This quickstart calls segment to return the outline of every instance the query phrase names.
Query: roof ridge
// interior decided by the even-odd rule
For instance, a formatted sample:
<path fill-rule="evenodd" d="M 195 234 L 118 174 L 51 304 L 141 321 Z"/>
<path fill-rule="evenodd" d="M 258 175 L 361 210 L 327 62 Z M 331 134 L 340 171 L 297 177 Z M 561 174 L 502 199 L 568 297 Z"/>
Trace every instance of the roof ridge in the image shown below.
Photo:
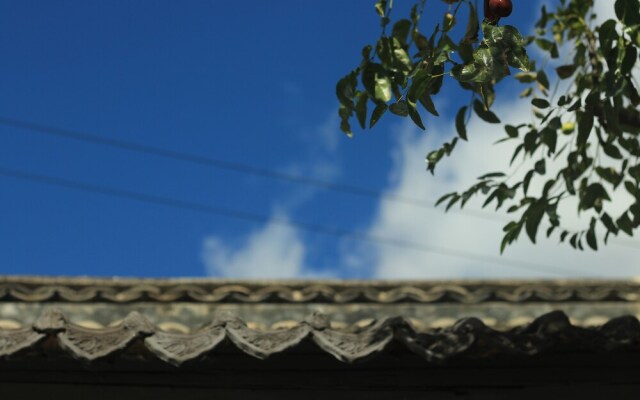
<path fill-rule="evenodd" d="M 179 301 L 209 303 L 375 303 L 385 304 L 405 302 L 422 303 L 453 303 L 476 304 L 492 301 L 512 303 L 539 302 L 577 302 L 588 301 L 640 302 L 640 282 L 628 281 L 392 281 L 264 281 L 194 280 L 112 279 L 18 277 L 1 277 L 0 282 L 0 300 L 19 302 L 94 302 L 125 303 L 141 301 L 165 303 Z"/>

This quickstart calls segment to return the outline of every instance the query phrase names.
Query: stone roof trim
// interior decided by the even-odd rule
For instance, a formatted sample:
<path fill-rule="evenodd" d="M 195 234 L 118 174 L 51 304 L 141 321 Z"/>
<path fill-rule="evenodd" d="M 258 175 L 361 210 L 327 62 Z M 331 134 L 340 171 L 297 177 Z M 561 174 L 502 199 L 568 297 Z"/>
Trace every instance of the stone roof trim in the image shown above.
<path fill-rule="evenodd" d="M 0 282 L 0 301 L 31 302 L 94 302 L 125 303 L 141 301 L 164 303 L 180 301 L 210 303 L 326 303 L 342 304 L 358 302 L 386 304 L 403 302 L 424 303 L 452 303 L 477 304 L 492 301 L 519 303 L 540 301 L 561 303 L 587 301 L 640 302 L 640 282 L 628 281 L 466 281 L 419 282 L 367 281 L 319 281 L 261 282 L 196 279 L 172 279 L 168 280 L 138 279 L 40 278 L 36 277 L 1 277 Z"/>
<path fill-rule="evenodd" d="M 636 317 L 621 317 L 613 319 L 600 327 L 586 328 L 573 326 L 566 315 L 559 311 L 543 315 L 530 324 L 507 331 L 492 330 L 476 318 L 466 318 L 445 329 L 417 330 L 403 317 L 390 318 L 375 322 L 363 328 L 356 327 L 344 330 L 331 329 L 328 319 L 320 314 L 314 314 L 289 329 L 261 331 L 249 328 L 242 320 L 231 316 L 219 316 L 202 328 L 192 333 L 180 333 L 163 331 L 154 326 L 142 315 L 132 312 L 116 326 L 99 329 L 88 329 L 68 321 L 64 314 L 55 309 L 47 309 L 31 327 L 14 330 L 0 330 L 0 358 L 14 358 L 26 353 L 42 354 L 43 349 L 59 349 L 77 359 L 91 361 L 120 354 L 124 351 L 142 353 L 176 366 L 206 356 L 216 357 L 210 353 L 223 343 L 230 343 L 243 352 L 260 360 L 294 348 L 306 341 L 315 344 L 318 350 L 325 352 L 346 363 L 364 360 L 398 346 L 414 353 L 428 362 L 437 363 L 460 357 L 474 359 L 485 359 L 497 356 L 529 356 L 558 351 L 596 352 L 633 351 L 640 352 L 640 323 Z"/>

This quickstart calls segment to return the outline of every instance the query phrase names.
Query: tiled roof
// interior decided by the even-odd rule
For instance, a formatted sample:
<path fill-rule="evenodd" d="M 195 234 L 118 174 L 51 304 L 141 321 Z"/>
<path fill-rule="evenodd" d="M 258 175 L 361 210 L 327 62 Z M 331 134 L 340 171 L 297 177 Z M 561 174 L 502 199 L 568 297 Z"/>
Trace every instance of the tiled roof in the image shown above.
<path fill-rule="evenodd" d="M 384 319 L 362 327 L 353 326 L 348 329 L 332 329 L 326 316 L 315 314 L 284 329 L 266 330 L 251 329 L 240 319 L 227 316 L 218 317 L 202 328 L 190 333 L 179 333 L 162 330 L 137 312 L 132 312 L 121 322 L 115 326 L 97 329 L 88 329 L 71 322 L 58 310 L 50 308 L 42 314 L 32 326 L 14 330 L 0 330 L 0 357 L 11 359 L 43 355 L 70 355 L 75 358 L 91 361 L 106 357 L 133 355 L 150 360 L 158 360 L 177 365 L 204 357 L 214 357 L 219 347 L 230 344 L 248 355 L 261 359 L 296 348 L 304 343 L 312 344 L 317 351 L 328 353 L 341 361 L 349 363 L 367 359 L 377 354 L 393 351 L 406 350 L 430 363 L 441 363 L 453 359 L 484 359 L 502 356 L 528 357 L 540 354 L 566 351 L 593 353 L 624 351 L 640 352 L 640 322 L 634 317 L 615 318 L 598 327 L 586 328 L 572 325 L 568 317 L 562 312 L 553 312 L 539 317 L 530 324 L 506 331 L 500 331 L 489 328 L 478 318 L 465 318 L 446 328 L 440 329 L 419 330 L 402 317 Z"/>
<path fill-rule="evenodd" d="M 288 351 L 310 351 L 329 354 L 346 363 L 365 360 L 378 354 L 412 353 L 430 363 L 441 363 L 459 359 L 491 359 L 502 356 L 530 357 L 534 355 L 566 351 L 608 353 L 623 350 L 640 352 L 640 284 L 636 282 L 590 281 L 496 281 L 382 282 L 294 281 L 262 282 L 174 279 L 167 280 L 13 277 L 1 277 L 0 282 L 0 359 L 7 361 L 18 359 L 66 357 L 88 360 L 134 356 L 141 359 L 178 365 L 195 360 L 213 358 L 230 348 L 260 359 Z"/>
<path fill-rule="evenodd" d="M 309 303 L 318 302 L 330 304 L 363 303 L 389 304 L 403 302 L 422 303 L 448 303 L 477 304 L 494 301 L 516 303 L 543 301 L 556 303 L 588 301 L 615 302 L 640 302 L 640 282 L 626 281 L 407 281 L 284 281 L 262 282 L 195 279 L 121 279 L 0 277 L 0 300 L 27 302 L 99 302 L 122 303 L 145 301 L 166 303 L 180 301 L 207 303 Z"/>

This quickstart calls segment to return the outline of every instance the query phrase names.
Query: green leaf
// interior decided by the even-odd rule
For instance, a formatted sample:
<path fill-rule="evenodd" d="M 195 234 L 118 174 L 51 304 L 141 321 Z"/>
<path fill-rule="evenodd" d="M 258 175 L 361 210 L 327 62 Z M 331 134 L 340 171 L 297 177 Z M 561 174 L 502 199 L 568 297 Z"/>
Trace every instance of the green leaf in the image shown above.
<path fill-rule="evenodd" d="M 435 204 L 436 207 L 448 199 L 459 195 L 455 192 L 451 192 L 451 193 L 446 194 L 439 198 Z"/>
<path fill-rule="evenodd" d="M 621 230 L 630 236 L 633 236 L 633 224 L 626 211 L 616 220 L 616 223 L 620 230 Z"/>
<path fill-rule="evenodd" d="M 602 178 L 608 182 L 614 185 L 614 187 L 620 184 L 623 178 L 614 168 L 610 167 L 606 168 L 602 167 L 596 167 L 596 173 Z"/>
<path fill-rule="evenodd" d="M 458 135 L 460 138 L 466 141 L 467 140 L 467 136 L 465 120 L 466 115 L 468 107 L 464 106 L 459 109 L 459 110 L 456 116 L 455 124 Z"/>
<path fill-rule="evenodd" d="M 471 2 L 468 3 L 470 9 L 469 14 L 466 31 L 462 42 L 469 43 L 474 42 L 478 40 L 479 30 L 478 17 L 477 12 L 475 8 Z"/>
<path fill-rule="evenodd" d="M 383 67 L 388 70 L 397 70 L 407 72 L 411 69 L 412 65 L 410 58 L 400 41 L 394 37 L 380 37 L 376 46 L 376 51 L 381 61 Z"/>
<path fill-rule="evenodd" d="M 546 197 L 551 189 L 553 188 L 557 181 L 554 179 L 549 179 L 545 184 L 543 190 L 543 195 Z"/>
<path fill-rule="evenodd" d="M 451 197 L 450 201 L 449 202 L 445 208 L 445 211 L 447 211 L 457 203 L 461 198 L 462 197 L 456 194 L 455 196 Z"/>
<path fill-rule="evenodd" d="M 640 5 L 637 0 L 617 0 L 615 4 L 615 9 L 616 15 L 620 21 L 624 23 L 627 26 L 631 26 L 640 24 Z"/>
<path fill-rule="evenodd" d="M 410 71 L 412 64 L 411 59 L 406 51 L 402 46 L 402 44 L 395 38 L 393 38 L 392 42 L 394 59 L 398 62 L 395 63 L 400 69 L 405 68 Z"/>
<path fill-rule="evenodd" d="M 625 12 L 627 5 L 627 0 L 616 0 L 614 7 L 617 18 L 621 21 L 623 20 Z"/>
<path fill-rule="evenodd" d="M 629 168 L 628 171 L 629 175 L 631 175 L 636 181 L 640 181 L 640 164 L 638 164 L 634 166 Z"/>
<path fill-rule="evenodd" d="M 505 125 L 505 130 L 509 138 L 517 138 L 519 135 L 519 128 L 511 125 Z"/>
<path fill-rule="evenodd" d="M 363 70 L 362 77 L 363 84 L 370 96 L 379 102 L 386 102 L 390 101 L 392 96 L 391 85 L 391 81 L 385 69 L 380 64 L 374 63 L 368 63 Z"/>
<path fill-rule="evenodd" d="M 565 240 L 569 233 L 568 231 L 563 231 L 560 236 L 560 240 L 561 244 Z"/>
<path fill-rule="evenodd" d="M 523 180 L 523 192 L 525 195 L 527 194 L 530 183 L 531 180 L 534 174 L 535 170 L 532 170 L 528 171 Z"/>
<path fill-rule="evenodd" d="M 552 58 L 557 58 L 559 55 L 558 49 L 556 43 L 542 38 L 537 38 L 535 41 L 536 45 L 541 49 L 545 51 L 549 52 Z"/>
<path fill-rule="evenodd" d="M 420 97 L 428 90 L 431 83 L 432 79 L 430 71 L 423 69 L 419 69 L 413 76 L 412 80 L 407 93 L 407 97 L 409 101 L 417 102 Z"/>
<path fill-rule="evenodd" d="M 367 104 L 368 100 L 368 96 L 366 92 L 359 92 L 357 96 L 357 101 L 355 106 L 355 110 L 356 116 L 360 125 L 362 129 L 366 129 Z"/>
<path fill-rule="evenodd" d="M 600 49 L 605 57 L 608 55 L 611 49 L 614 42 L 617 41 L 618 35 L 616 31 L 616 21 L 612 19 L 609 19 L 601 25 L 598 29 L 600 45 Z"/>
<path fill-rule="evenodd" d="M 604 108 L 605 118 L 607 122 L 607 131 L 615 135 L 622 135 L 622 130 L 620 126 L 620 122 L 618 117 L 619 115 L 619 108 L 615 107 L 608 101 L 604 101 Z"/>
<path fill-rule="evenodd" d="M 579 147 L 584 146 L 587 142 L 594 123 L 594 116 L 592 112 L 585 112 L 577 111 L 578 129 L 577 143 Z"/>
<path fill-rule="evenodd" d="M 411 28 L 411 21 L 407 19 L 401 19 L 395 23 L 392 29 L 392 36 L 398 40 L 398 41 L 404 45 L 406 45 L 409 32 Z"/>
<path fill-rule="evenodd" d="M 374 6 L 377 13 L 380 17 L 385 17 L 386 10 L 387 4 L 387 0 L 378 0 L 375 4 Z"/>
<path fill-rule="evenodd" d="M 636 47 L 630 45 L 626 47 L 624 56 L 620 64 L 620 73 L 623 75 L 629 75 L 632 71 L 633 67 L 635 66 L 638 59 L 638 53 Z"/>
<path fill-rule="evenodd" d="M 468 64 L 473 62 L 473 53 L 474 49 L 471 43 L 464 43 L 464 42 L 460 44 L 458 49 L 458 53 L 463 63 L 464 64 Z"/>
<path fill-rule="evenodd" d="M 527 218 L 525 224 L 525 229 L 527 234 L 532 242 L 532 243 L 536 243 L 536 236 L 538 228 L 544 214 L 546 203 L 546 199 L 541 199 L 531 204 L 525 214 Z"/>
<path fill-rule="evenodd" d="M 603 213 L 601 217 L 601 221 L 608 231 L 612 232 L 616 236 L 619 230 L 613 221 L 611 217 L 607 213 Z"/>
<path fill-rule="evenodd" d="M 542 14 L 540 18 L 536 23 L 535 27 L 538 28 L 545 28 L 547 24 L 549 19 L 549 15 L 546 9 L 546 7 L 544 4 L 541 8 L 541 14 Z"/>
<path fill-rule="evenodd" d="M 549 155 L 554 154 L 556 150 L 557 142 L 557 131 L 548 127 L 541 132 L 541 141 L 547 146 Z"/>
<path fill-rule="evenodd" d="M 587 210 L 591 208 L 595 208 L 597 210 L 601 210 L 603 201 L 610 200 L 610 198 L 605 188 L 599 183 L 592 183 L 586 187 L 580 197 L 579 210 Z"/>
<path fill-rule="evenodd" d="M 338 81 L 336 88 L 336 95 L 338 99 L 341 104 L 348 108 L 353 108 L 353 100 L 356 93 L 357 80 L 357 76 L 359 72 L 359 69 L 355 69 L 347 75 Z"/>
<path fill-rule="evenodd" d="M 520 98 L 524 98 L 528 97 L 532 94 L 533 90 L 533 88 L 531 87 L 529 87 L 522 91 L 519 96 Z"/>
<path fill-rule="evenodd" d="M 522 48 L 522 52 L 518 53 L 512 52 L 508 53 L 508 64 L 513 67 L 519 69 L 523 71 L 528 71 L 530 63 L 527 55 Z"/>
<path fill-rule="evenodd" d="M 489 123 L 501 123 L 500 119 L 491 111 L 486 109 L 483 103 L 476 99 L 473 103 L 473 108 L 476 113 L 480 118 Z"/>
<path fill-rule="evenodd" d="M 435 106 L 429 93 L 424 93 L 420 98 L 419 100 L 423 107 L 430 113 L 435 116 L 439 116 L 439 114 Z"/>
<path fill-rule="evenodd" d="M 587 230 L 586 239 L 587 243 L 593 250 L 597 251 L 598 249 L 596 237 L 595 232 L 595 219 L 592 219 L 592 222 L 590 227 L 588 231 Z"/>
<path fill-rule="evenodd" d="M 423 123 L 419 113 L 416 107 L 415 103 L 408 102 L 408 113 L 413 122 L 419 127 L 423 130 L 425 130 L 426 129 Z"/>
<path fill-rule="evenodd" d="M 378 103 L 372 113 L 370 121 L 370 128 L 374 128 L 373 127 L 387 110 L 388 106 L 384 103 L 380 103 L 379 105 Z"/>
<path fill-rule="evenodd" d="M 406 117 L 409 113 L 408 106 L 406 102 L 407 101 L 401 100 L 397 102 L 392 104 L 389 108 L 390 111 L 394 114 L 400 116 Z"/>
<path fill-rule="evenodd" d="M 431 95 L 435 95 L 438 94 L 443 84 L 444 78 L 444 65 L 437 65 L 433 67 L 431 72 L 432 74 L 430 78 L 429 86 Z"/>
<path fill-rule="evenodd" d="M 391 100 L 391 82 L 389 78 L 385 76 L 376 76 L 375 81 L 375 92 L 374 90 L 376 100 L 384 102 Z"/>
<path fill-rule="evenodd" d="M 541 70 L 537 72 L 537 74 L 536 78 L 539 84 L 543 87 L 548 90 L 550 86 L 550 84 L 547 76 L 545 72 Z"/>
<path fill-rule="evenodd" d="M 500 253 L 503 254 L 506 247 L 508 245 L 515 241 L 521 229 L 521 225 L 517 227 L 519 228 L 511 230 L 507 233 L 505 234 L 501 243 L 500 249 Z"/>
<path fill-rule="evenodd" d="M 584 235 L 580 234 L 580 236 L 578 240 L 577 245 L 579 249 L 579 250 L 583 251 L 584 249 L 584 247 L 582 243 L 582 236 Z"/>
<path fill-rule="evenodd" d="M 449 156 L 454 149 L 458 141 L 458 137 L 454 137 L 450 143 L 444 143 L 440 149 L 433 151 L 428 154 L 426 158 L 427 166 L 427 170 L 433 174 L 437 164 L 445 155 Z"/>
<path fill-rule="evenodd" d="M 561 96 L 560 96 L 557 102 L 557 105 L 561 107 L 566 105 L 570 102 L 570 98 L 564 95 L 563 95 Z"/>
<path fill-rule="evenodd" d="M 638 187 L 630 181 L 626 181 L 625 180 L 624 185 L 628 193 L 637 198 L 640 198 L 640 189 L 636 188 Z"/>
<path fill-rule="evenodd" d="M 523 144 L 524 146 L 524 150 L 528 153 L 533 153 L 538 146 L 538 132 L 534 129 L 531 130 L 531 131 L 526 134 L 525 135 Z"/>
<path fill-rule="evenodd" d="M 518 80 L 519 82 L 524 83 L 531 83 L 536 81 L 537 79 L 537 73 L 535 72 L 521 72 L 514 75 L 514 78 Z"/>
<path fill-rule="evenodd" d="M 338 111 L 341 120 L 340 127 L 340 128 L 347 136 L 352 137 L 353 135 L 350 125 L 349 120 L 352 114 L 352 110 L 341 104 Z"/>
<path fill-rule="evenodd" d="M 473 61 L 472 63 L 464 65 L 458 65 L 454 66 L 451 70 L 451 74 L 453 77 L 461 82 L 484 82 L 488 81 L 491 77 L 492 70 L 488 68 Z"/>
<path fill-rule="evenodd" d="M 533 98 L 531 102 L 534 106 L 540 109 L 544 109 L 549 107 L 550 105 L 548 101 L 544 99 L 538 98 Z"/>
<path fill-rule="evenodd" d="M 556 71 L 560 79 L 567 79 L 571 77 L 575 72 L 578 66 L 574 65 L 563 65 L 556 68 Z"/>
<path fill-rule="evenodd" d="M 580 99 L 578 99 L 574 104 L 567 109 L 567 111 L 572 112 L 576 111 L 577 110 L 582 107 L 582 100 Z"/>
<path fill-rule="evenodd" d="M 621 159 L 624 157 L 623 156 L 619 149 L 616 145 L 612 144 L 605 144 L 603 147 L 604 152 L 610 157 L 614 158 L 615 159 Z"/>
<path fill-rule="evenodd" d="M 496 198 L 497 198 L 500 192 L 500 188 L 497 188 L 487 197 L 485 202 L 483 203 L 482 208 L 484 208 L 489 204 Z"/>
<path fill-rule="evenodd" d="M 367 45 L 362 48 L 361 53 L 363 61 L 363 66 L 364 64 L 364 63 L 368 62 L 371 57 L 372 46 L 371 45 Z"/>
<path fill-rule="evenodd" d="M 640 221 L 640 200 L 630 206 L 629 209 L 629 210 L 635 217 L 634 223 L 638 226 L 638 221 Z"/>
<path fill-rule="evenodd" d="M 482 48 L 482 47 L 476 50 L 473 55 L 474 61 L 477 65 L 486 70 L 490 71 L 494 70 L 494 64 L 496 60 L 494 55 L 489 48 Z M 490 74 L 493 75 L 493 73 Z"/>
<path fill-rule="evenodd" d="M 542 160 L 537 161 L 534 166 L 534 169 L 538 174 L 543 175 L 546 173 L 546 166 L 545 159 L 540 159 Z"/>
<path fill-rule="evenodd" d="M 417 26 L 421 15 L 418 10 L 418 4 L 414 4 L 411 9 L 410 13 L 410 17 L 413 25 L 416 26 L 415 29 L 416 32 L 417 30 Z"/>
<path fill-rule="evenodd" d="M 570 239 L 570 245 L 575 249 L 577 249 L 577 245 L 578 235 L 577 233 L 575 234 L 573 234 Z"/>
<path fill-rule="evenodd" d="M 501 172 L 491 172 L 493 173 L 488 173 L 481 176 L 476 179 L 481 180 L 486 180 L 492 178 L 496 178 L 505 177 L 506 175 L 505 173 Z"/>

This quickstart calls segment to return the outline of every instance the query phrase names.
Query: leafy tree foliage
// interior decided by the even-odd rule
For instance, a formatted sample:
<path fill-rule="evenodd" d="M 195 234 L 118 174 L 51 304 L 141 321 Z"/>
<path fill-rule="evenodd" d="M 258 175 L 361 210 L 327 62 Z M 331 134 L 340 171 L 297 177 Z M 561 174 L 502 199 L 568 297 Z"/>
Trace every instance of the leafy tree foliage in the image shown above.
<path fill-rule="evenodd" d="M 427 169 L 433 173 L 438 163 L 451 154 L 460 140 L 466 141 L 469 134 L 467 127 L 473 114 L 490 124 L 501 124 L 500 117 L 491 109 L 496 96 L 495 86 L 504 78 L 515 79 L 525 85 L 520 99 L 530 102 L 534 119 L 530 122 L 504 126 L 505 136 L 503 140 L 517 143 L 510 163 L 526 161 L 530 168 L 519 182 L 513 182 L 505 172 L 490 172 L 478 178 L 478 182 L 465 191 L 446 194 L 438 202 L 448 209 L 456 205 L 463 207 L 474 196 L 484 197 L 484 207 L 494 203 L 497 209 L 504 208 L 515 217 L 504 228 L 501 252 L 524 232 L 535 244 L 543 219 L 548 221 L 547 237 L 554 235 L 574 248 L 582 250 L 586 245 L 595 250 L 613 234 L 625 233 L 631 237 L 640 225 L 640 121 L 638 84 L 633 74 L 639 54 L 640 40 L 640 0 L 615 0 L 616 19 L 610 19 L 597 26 L 593 12 L 593 0 L 560 0 L 553 13 L 543 6 L 532 36 L 523 37 L 515 26 L 500 25 L 500 19 L 487 10 L 491 0 L 484 0 L 484 20 L 480 21 L 476 0 L 443 0 L 448 6 L 441 23 L 423 34 L 419 23 L 427 0 L 415 4 L 408 18 L 391 22 L 392 0 L 378 0 L 374 7 L 381 19 L 382 33 L 375 46 L 368 45 L 363 48 L 360 64 L 337 83 L 341 129 L 351 137 L 353 115 L 362 129 L 371 128 L 386 114 L 410 118 L 419 128 L 426 129 L 421 114 L 439 115 L 432 98 L 440 93 L 445 78 L 455 80 L 469 95 L 469 102 L 460 108 L 454 120 L 458 136 L 426 155 Z M 577 231 L 564 228 L 558 206 L 569 199 L 576 200 L 585 228 Z M 634 199 L 624 212 L 614 215 L 607 211 L 607 204 L 616 190 L 625 190 Z M 554 69 L 539 67 L 528 57 L 526 49 L 535 45 L 552 59 L 564 59 Z M 465 29 L 453 29 L 463 8 L 467 17 Z M 536 179 L 542 188 L 540 193 L 532 193 L 530 186 Z M 557 172 L 546 167 L 561 163 Z"/>

